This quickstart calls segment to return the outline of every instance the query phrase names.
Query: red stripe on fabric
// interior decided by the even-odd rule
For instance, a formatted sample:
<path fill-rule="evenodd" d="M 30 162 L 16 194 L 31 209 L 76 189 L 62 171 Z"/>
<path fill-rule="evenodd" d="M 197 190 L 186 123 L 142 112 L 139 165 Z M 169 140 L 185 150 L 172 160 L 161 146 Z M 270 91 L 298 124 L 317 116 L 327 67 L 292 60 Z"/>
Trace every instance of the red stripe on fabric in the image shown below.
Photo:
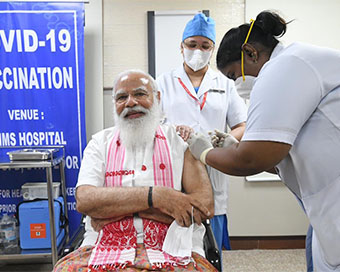
<path fill-rule="evenodd" d="M 206 102 L 207 98 L 207 96 L 208 92 L 205 93 L 203 99 L 202 103 L 200 103 L 200 102 L 196 97 L 191 94 L 191 93 L 180 78 L 178 78 L 179 83 L 180 83 L 183 88 L 187 93 L 190 97 L 194 99 L 199 106 L 200 104 L 200 110 L 202 110 Z"/>
<path fill-rule="evenodd" d="M 125 156 L 125 149 L 123 149 L 123 151 L 121 146 L 119 147 L 118 147 L 121 151 L 120 150 L 121 156 L 120 169 L 124 168 L 123 167 Z M 122 184 L 123 175 L 120 175 L 119 180 L 119 184 L 118 184 L 121 188 Z"/>
<path fill-rule="evenodd" d="M 158 154 L 159 154 L 159 160 L 157 163 L 157 168 L 159 175 L 161 178 L 161 182 L 163 187 L 166 187 L 167 182 L 166 181 L 166 176 L 165 172 L 167 167 L 164 169 L 160 169 L 160 165 L 165 163 L 164 158 L 164 154 L 163 154 L 165 150 L 162 150 L 162 140 L 156 137 L 156 144 L 154 152 Z M 158 126 L 157 133 L 162 133 L 159 126 Z"/>
<path fill-rule="evenodd" d="M 106 173 L 111 171 L 110 170 L 112 169 L 112 164 L 113 162 L 112 157 L 112 153 L 115 154 L 114 157 L 117 154 L 113 153 L 114 149 L 115 137 L 116 139 L 117 133 L 116 134 L 113 138 L 110 144 L 109 149 L 106 168 Z M 105 179 L 105 183 L 107 187 L 112 186 L 112 178 L 111 176 L 107 176 Z"/>
<path fill-rule="evenodd" d="M 162 182 L 162 186 L 165 187 L 167 187 L 167 180 L 166 169 L 162 169 L 161 170 L 160 165 L 162 165 L 162 164 L 166 166 L 164 159 L 163 153 L 161 147 L 161 143 L 159 143 L 159 147 L 160 147 L 159 151 L 160 157 L 160 162 L 158 166 L 158 170 L 159 170 Z"/>
<path fill-rule="evenodd" d="M 163 141 L 160 141 L 159 144 L 160 162 L 165 165 L 165 168 L 159 170 L 162 176 L 162 183 L 164 187 L 168 187 L 168 181 L 167 183 L 168 177 L 167 172 L 168 166 L 166 161 L 165 158 L 164 154 L 166 151 L 163 146 L 165 146 L 164 145 Z"/>
<path fill-rule="evenodd" d="M 159 184 L 159 180 L 157 168 L 157 162 L 158 160 L 156 152 L 157 148 L 156 147 L 158 143 L 157 142 L 157 138 L 155 138 L 155 146 L 153 154 L 153 166 L 154 180 L 154 184 L 157 186 L 161 185 Z"/>
<path fill-rule="evenodd" d="M 172 163 L 170 155 L 170 152 L 167 141 L 164 141 L 164 143 L 166 151 L 165 154 L 166 152 L 166 157 L 168 161 L 169 168 L 167 168 L 167 172 L 168 172 L 170 176 L 168 186 L 169 187 L 173 188 L 174 187 L 173 180 L 173 174 Z M 165 137 L 163 132 L 160 128 L 160 131 L 163 137 Z"/>
<path fill-rule="evenodd" d="M 160 149 L 159 149 L 161 156 L 161 161 L 164 162 L 165 167 L 166 165 L 165 169 L 161 170 L 163 178 L 163 186 L 168 187 L 172 187 L 171 184 L 171 173 L 169 173 L 171 166 L 171 162 L 167 160 L 168 156 L 168 154 L 166 154 L 169 150 L 166 148 L 166 139 L 164 136 L 164 135 L 161 129 L 160 128 L 158 132 L 161 136 L 160 138 L 165 140 L 161 140 L 159 141 L 159 145 Z"/>
<path fill-rule="evenodd" d="M 153 155 L 153 159 L 154 177 L 154 181 L 156 186 L 160 186 L 159 185 L 163 186 L 162 178 L 162 174 L 159 169 L 159 165 L 161 154 L 159 149 L 160 139 L 157 137 L 155 137 L 154 150 Z M 156 135 L 158 135 L 159 131 L 159 126 L 156 131 Z"/>
<path fill-rule="evenodd" d="M 208 92 L 207 91 L 204 95 L 202 102 L 200 105 L 200 110 L 202 110 L 206 102 L 207 98 L 207 96 Z"/>
<path fill-rule="evenodd" d="M 112 171 L 117 170 L 117 165 L 118 167 L 117 160 L 118 162 L 121 155 L 121 151 L 120 146 L 117 145 L 117 141 L 119 141 L 119 133 L 118 130 L 114 140 L 115 142 L 114 147 L 115 157 L 110 170 Z M 115 175 L 112 178 L 112 185 L 110 186 L 117 186 L 119 183 L 118 179 L 120 178 Z"/>

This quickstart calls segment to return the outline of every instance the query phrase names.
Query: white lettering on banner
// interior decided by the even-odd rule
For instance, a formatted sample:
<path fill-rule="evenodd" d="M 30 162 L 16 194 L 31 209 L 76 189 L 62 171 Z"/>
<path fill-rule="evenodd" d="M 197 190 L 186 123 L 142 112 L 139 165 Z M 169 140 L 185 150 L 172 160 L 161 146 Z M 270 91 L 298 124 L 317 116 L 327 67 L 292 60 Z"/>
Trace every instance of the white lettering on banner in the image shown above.
<path fill-rule="evenodd" d="M 31 30 L 23 30 L 24 38 L 24 51 L 27 52 L 34 52 L 37 50 L 38 46 L 38 37 L 35 31 Z M 12 31 L 14 30 L 9 30 Z M 21 32 L 16 32 L 19 33 Z"/>
<path fill-rule="evenodd" d="M 76 188 L 74 187 L 67 187 L 66 192 L 68 197 L 69 196 L 74 196 L 75 194 Z"/>
<path fill-rule="evenodd" d="M 29 29 L 20 30 L 22 29 L 12 29 L 8 31 L 6 30 L 0 30 L 0 49 L 2 44 L 2 46 L 6 53 L 14 52 L 15 47 L 13 46 L 15 41 L 17 46 L 16 48 L 17 52 L 36 52 L 39 48 L 43 48 L 49 45 L 50 52 L 56 52 L 57 47 L 62 52 L 66 52 L 70 49 L 71 45 L 71 37 L 70 32 L 66 29 L 60 29 L 57 35 L 55 29 L 51 29 L 47 35 L 42 39 L 44 40 L 39 40 L 37 33 L 33 30 Z"/>
<path fill-rule="evenodd" d="M 0 68 L 0 90 L 3 89 L 9 90 L 16 89 L 20 90 L 43 89 L 73 89 L 73 67 L 29 67 L 31 68 L 23 67 L 5 67 L 1 70 Z"/>
<path fill-rule="evenodd" d="M 22 197 L 22 193 L 21 189 L 12 189 L 11 192 L 11 197 L 14 198 L 18 198 Z"/>
<path fill-rule="evenodd" d="M 68 142 L 64 140 L 64 135 L 62 131 L 51 131 L 47 132 L 19 132 L 18 134 L 18 138 L 19 146 L 30 146 L 35 145 L 33 146 L 48 145 L 66 145 L 67 143 Z"/>
<path fill-rule="evenodd" d="M 58 145 L 67 145 L 67 141 L 64 138 L 64 131 L 49 131 L 47 132 L 19 132 L 16 136 L 16 133 L 12 132 L 0 132 L 0 147 L 11 146 L 35 146 Z M 68 168 L 79 169 L 78 156 L 66 156 L 66 164 Z"/>
<path fill-rule="evenodd" d="M 4 190 L 0 190 L 0 197 L 3 198 L 10 198 L 10 190 L 6 189 Z"/>
<path fill-rule="evenodd" d="M 66 156 L 65 163 L 67 169 L 79 169 L 78 162 L 78 157 L 76 156 Z"/>
<path fill-rule="evenodd" d="M 15 109 L 11 110 L 7 110 L 10 120 L 39 120 L 39 113 L 38 109 Z"/>
<path fill-rule="evenodd" d="M 0 213 L 15 213 L 16 211 L 16 205 L 14 204 L 0 204 Z"/>
<path fill-rule="evenodd" d="M 0 135 L 0 146 L 15 146 L 17 142 L 15 133 L 13 132 L 1 132 Z"/>
<path fill-rule="evenodd" d="M 76 210 L 76 202 L 68 202 L 67 205 L 68 210 Z"/>

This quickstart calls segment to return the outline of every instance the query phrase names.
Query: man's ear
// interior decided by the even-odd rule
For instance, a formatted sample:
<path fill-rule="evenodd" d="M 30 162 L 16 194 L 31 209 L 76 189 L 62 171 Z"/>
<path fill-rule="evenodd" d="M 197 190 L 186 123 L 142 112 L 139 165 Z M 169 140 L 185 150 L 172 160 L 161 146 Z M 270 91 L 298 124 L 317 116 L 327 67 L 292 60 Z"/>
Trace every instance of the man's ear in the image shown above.
<path fill-rule="evenodd" d="M 160 102 L 161 95 L 160 91 L 157 91 L 157 95 L 156 95 L 159 102 Z"/>
<path fill-rule="evenodd" d="M 250 58 L 253 62 L 257 62 L 258 58 L 258 52 L 255 47 L 248 43 L 244 44 L 243 44 L 241 48 L 245 55 L 245 57 L 246 57 Z"/>
<path fill-rule="evenodd" d="M 180 48 L 181 54 L 183 54 L 184 46 L 182 41 L 180 44 Z"/>

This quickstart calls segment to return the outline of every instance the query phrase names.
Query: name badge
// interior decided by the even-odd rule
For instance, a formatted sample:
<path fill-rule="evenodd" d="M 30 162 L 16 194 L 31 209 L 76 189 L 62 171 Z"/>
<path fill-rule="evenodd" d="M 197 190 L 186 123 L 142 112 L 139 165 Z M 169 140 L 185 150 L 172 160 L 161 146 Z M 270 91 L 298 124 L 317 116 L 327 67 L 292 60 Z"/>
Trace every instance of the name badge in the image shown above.
<path fill-rule="evenodd" d="M 221 93 L 225 93 L 225 90 L 223 89 L 209 89 L 209 92 Z"/>

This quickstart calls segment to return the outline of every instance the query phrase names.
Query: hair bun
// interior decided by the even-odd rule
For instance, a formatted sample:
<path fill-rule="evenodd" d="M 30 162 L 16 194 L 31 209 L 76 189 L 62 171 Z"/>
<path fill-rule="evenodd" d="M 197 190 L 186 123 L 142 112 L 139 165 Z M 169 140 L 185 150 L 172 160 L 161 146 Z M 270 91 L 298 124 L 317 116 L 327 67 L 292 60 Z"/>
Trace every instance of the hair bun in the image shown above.
<path fill-rule="evenodd" d="M 264 11 L 257 15 L 255 22 L 254 23 L 257 27 L 261 28 L 264 33 L 274 36 L 280 37 L 284 35 L 286 31 L 286 26 L 287 24 L 283 18 L 282 18 L 277 14 L 273 12 L 268 11 Z"/>

